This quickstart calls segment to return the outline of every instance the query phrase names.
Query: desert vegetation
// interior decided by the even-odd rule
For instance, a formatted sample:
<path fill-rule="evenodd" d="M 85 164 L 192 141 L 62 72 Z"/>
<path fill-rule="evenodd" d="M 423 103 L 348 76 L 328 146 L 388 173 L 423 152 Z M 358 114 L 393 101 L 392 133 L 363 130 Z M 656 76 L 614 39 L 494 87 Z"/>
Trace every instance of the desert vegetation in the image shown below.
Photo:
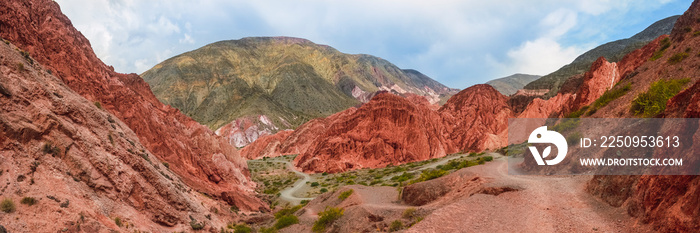
<path fill-rule="evenodd" d="M 672 97 L 679 93 L 690 80 L 691 79 L 685 78 L 686 79 L 666 80 L 659 80 L 651 84 L 650 88 L 645 92 L 639 94 L 632 102 L 631 107 L 631 111 L 636 115 L 647 117 L 652 117 L 657 115 L 665 110 L 667 101 Z"/>

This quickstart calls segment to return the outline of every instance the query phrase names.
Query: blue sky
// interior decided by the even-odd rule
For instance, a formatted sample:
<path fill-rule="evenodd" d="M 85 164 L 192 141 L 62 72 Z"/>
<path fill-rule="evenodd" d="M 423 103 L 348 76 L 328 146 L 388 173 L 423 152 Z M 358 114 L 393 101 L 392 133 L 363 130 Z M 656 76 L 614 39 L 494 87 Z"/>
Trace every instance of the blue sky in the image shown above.
<path fill-rule="evenodd" d="M 493 79 L 517 73 L 545 75 L 568 63 L 585 51 L 603 43 L 632 36 L 658 20 L 683 13 L 690 6 L 691 0 L 589 0 L 467 1 L 363 0 L 239 1 L 204 0 L 195 2 L 180 0 L 56 0 L 77 29 L 89 39 L 97 55 L 106 63 L 115 67 L 116 71 L 127 73 L 141 73 L 168 58 L 217 41 L 256 36 L 289 36 L 305 38 L 317 43 L 329 45 L 343 52 L 370 54 L 386 59 L 404 69 L 416 69 L 448 86 L 461 89 Z"/>

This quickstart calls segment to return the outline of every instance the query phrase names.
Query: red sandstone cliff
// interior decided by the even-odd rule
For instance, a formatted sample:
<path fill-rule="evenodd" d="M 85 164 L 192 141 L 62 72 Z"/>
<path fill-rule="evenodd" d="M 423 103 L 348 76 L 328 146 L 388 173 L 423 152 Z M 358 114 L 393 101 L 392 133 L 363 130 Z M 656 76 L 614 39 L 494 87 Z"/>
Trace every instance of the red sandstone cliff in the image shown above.
<path fill-rule="evenodd" d="M 169 164 L 170 168 L 189 186 L 200 192 L 221 198 L 231 204 L 247 210 L 255 210 L 267 208 L 252 193 L 254 185 L 250 180 L 245 160 L 240 157 L 235 149 L 208 129 L 182 114 L 177 110 L 159 102 L 151 92 L 149 86 L 138 76 L 134 74 L 127 75 L 114 72 L 112 68 L 101 62 L 93 52 L 87 39 L 71 25 L 70 20 L 62 14 L 57 3 L 46 0 L 30 0 L 26 1 L 0 1 L 0 36 L 16 45 L 38 62 L 42 64 L 71 89 L 91 102 L 95 102 L 131 129 L 139 139 L 130 141 L 135 144 L 140 143 L 157 158 Z"/>
<path fill-rule="evenodd" d="M 371 101 L 356 109 L 345 110 L 353 113 L 348 114 L 344 112 L 328 117 L 333 120 L 326 126 L 326 130 L 312 142 L 308 149 L 297 157 L 294 162 L 296 166 L 307 172 L 337 172 L 366 167 L 382 167 L 392 164 L 397 164 L 428 159 L 443 156 L 447 153 L 457 152 L 452 143 L 445 137 L 447 130 L 441 123 L 440 117 L 436 112 L 431 110 L 427 101 L 423 103 L 414 103 L 405 98 L 388 93 L 382 93 L 373 97 Z"/>

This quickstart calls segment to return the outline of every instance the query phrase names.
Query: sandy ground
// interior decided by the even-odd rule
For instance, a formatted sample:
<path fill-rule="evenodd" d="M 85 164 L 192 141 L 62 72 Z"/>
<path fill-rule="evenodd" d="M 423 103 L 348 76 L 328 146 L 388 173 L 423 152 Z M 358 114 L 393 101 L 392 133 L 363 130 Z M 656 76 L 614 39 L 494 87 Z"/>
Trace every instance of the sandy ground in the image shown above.
<path fill-rule="evenodd" d="M 531 176 L 509 175 L 506 159 L 502 157 L 484 165 L 466 168 L 488 180 L 487 186 L 497 187 L 501 186 L 518 187 L 519 191 L 506 192 L 499 195 L 475 194 L 471 196 L 461 197 L 444 206 L 440 206 L 422 221 L 405 232 L 652 232 L 644 226 L 637 226 L 635 220 L 628 216 L 624 209 L 612 207 L 596 199 L 584 190 L 585 182 L 590 180 L 591 176 Z"/>

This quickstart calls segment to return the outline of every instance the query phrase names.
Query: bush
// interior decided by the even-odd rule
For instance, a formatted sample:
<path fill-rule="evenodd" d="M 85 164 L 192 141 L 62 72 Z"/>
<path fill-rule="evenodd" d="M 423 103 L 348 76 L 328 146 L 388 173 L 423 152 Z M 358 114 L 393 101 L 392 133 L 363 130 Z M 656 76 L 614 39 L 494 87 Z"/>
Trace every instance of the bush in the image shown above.
<path fill-rule="evenodd" d="M 280 219 L 281 217 L 289 215 L 293 215 L 294 213 L 302 208 L 302 205 L 296 205 L 296 206 L 285 208 L 275 213 L 275 217 L 276 219 Z"/>
<path fill-rule="evenodd" d="M 402 217 L 405 219 L 411 219 L 415 217 L 416 215 L 416 209 L 414 208 L 408 208 L 403 212 Z"/>
<path fill-rule="evenodd" d="M 688 53 L 683 52 L 681 53 L 679 53 L 675 54 L 668 59 L 667 62 L 672 65 L 679 63 L 690 55 L 686 54 Z"/>
<path fill-rule="evenodd" d="M 654 53 L 650 59 L 652 61 L 654 61 L 662 57 L 664 53 L 665 50 L 670 47 L 670 43 L 671 43 L 669 38 L 666 38 L 661 41 L 659 50 L 658 50 Z"/>
<path fill-rule="evenodd" d="M 237 225 L 232 229 L 234 229 L 234 233 L 249 233 L 253 232 L 253 229 L 245 224 L 239 224 L 241 225 Z"/>
<path fill-rule="evenodd" d="M 25 68 L 23 63 L 19 62 L 17 64 L 17 69 L 21 72 L 25 71 Z"/>
<path fill-rule="evenodd" d="M 691 80 L 685 77 L 685 79 L 675 80 L 660 80 L 653 83 L 651 85 L 647 92 L 641 93 L 632 101 L 631 110 L 635 115 L 642 115 L 646 117 L 651 117 L 657 115 L 665 110 L 667 101 L 681 91 L 686 84 Z"/>
<path fill-rule="evenodd" d="M 403 182 L 411 179 L 415 176 L 413 175 L 415 174 L 411 173 L 404 172 L 404 173 L 398 176 L 395 176 L 391 178 L 392 181 L 401 182 Z"/>
<path fill-rule="evenodd" d="M 349 190 L 342 192 L 338 197 L 338 199 L 343 200 L 347 199 L 354 191 L 353 189 L 349 189 Z"/>
<path fill-rule="evenodd" d="M 315 187 L 319 186 L 319 183 L 317 182 L 313 182 L 309 185 L 312 187 Z"/>
<path fill-rule="evenodd" d="M 31 197 L 24 197 L 20 202 L 21 204 L 25 204 L 26 205 L 31 206 L 37 203 L 38 202 L 35 198 Z"/>
<path fill-rule="evenodd" d="M 330 207 L 326 207 L 326 209 L 318 214 L 319 215 L 319 219 L 315 222 L 312 228 L 313 233 L 314 232 L 324 232 L 326 228 L 327 227 L 331 225 L 337 220 L 342 217 L 344 213 L 344 209 L 340 208 Z"/>
<path fill-rule="evenodd" d="M 397 231 L 403 229 L 403 224 L 400 220 L 396 220 L 391 223 L 389 230 L 391 232 Z"/>
<path fill-rule="evenodd" d="M 94 101 L 94 104 L 97 108 L 102 109 L 102 107 L 101 103 L 96 101 L 95 103 Z"/>
<path fill-rule="evenodd" d="M 607 90 L 604 94 L 595 101 L 592 106 L 597 109 L 601 108 L 605 106 L 612 101 L 620 97 L 625 95 L 631 88 L 631 84 L 628 84 L 621 88 Z"/>
<path fill-rule="evenodd" d="M 50 154 L 54 157 L 58 156 L 60 154 L 61 150 L 56 145 L 55 147 L 51 141 L 47 141 L 43 146 L 42 148 L 42 152 L 46 154 Z"/>
<path fill-rule="evenodd" d="M 115 217 L 114 222 L 115 220 L 115 224 L 119 227 L 122 227 L 122 222 L 120 218 L 119 217 Z"/>
<path fill-rule="evenodd" d="M 6 213 L 10 213 L 15 211 L 16 208 L 14 202 L 10 199 L 4 199 L 0 204 L 0 210 L 1 210 Z"/>
<path fill-rule="evenodd" d="M 320 191 L 320 193 L 324 193 L 328 192 L 328 189 L 324 188 L 322 188 L 318 191 Z"/>
<path fill-rule="evenodd" d="M 493 157 L 491 156 L 485 156 L 484 159 L 484 161 L 492 161 L 493 159 Z"/>
<path fill-rule="evenodd" d="M 276 233 L 279 231 L 273 227 L 268 228 L 264 227 L 261 227 L 259 231 L 261 232 L 259 233 Z"/>
<path fill-rule="evenodd" d="M 295 224 L 297 224 L 299 221 L 296 215 L 285 215 L 278 219 L 274 226 L 277 229 L 281 229 L 289 226 Z"/>

